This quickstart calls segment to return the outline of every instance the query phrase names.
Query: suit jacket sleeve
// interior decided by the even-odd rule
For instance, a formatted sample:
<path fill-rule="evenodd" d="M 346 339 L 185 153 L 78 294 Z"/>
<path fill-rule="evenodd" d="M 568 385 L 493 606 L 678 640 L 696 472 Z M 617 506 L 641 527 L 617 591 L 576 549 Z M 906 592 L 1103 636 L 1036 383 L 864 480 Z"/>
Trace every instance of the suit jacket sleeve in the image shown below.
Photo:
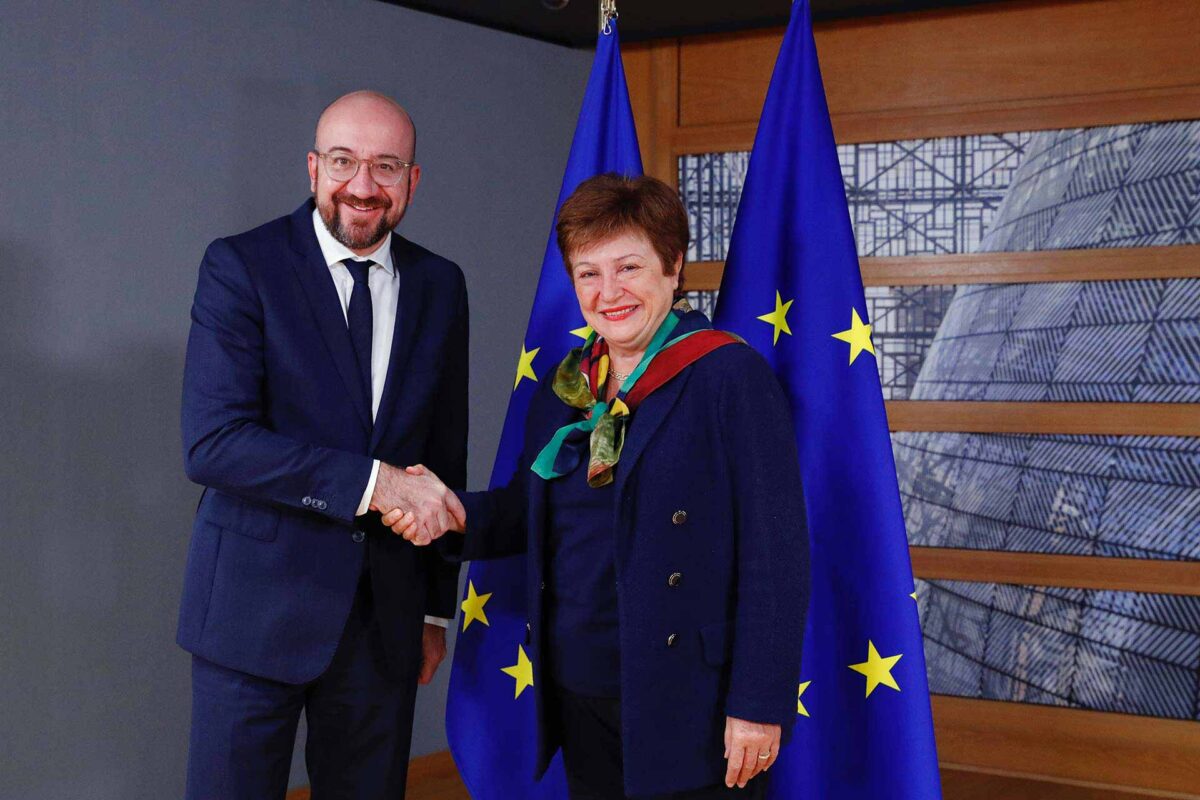
<path fill-rule="evenodd" d="M 209 246 L 201 264 L 192 311 L 183 386 L 182 419 L 183 451 L 187 476 L 194 482 L 250 500 L 322 513 L 347 523 L 351 523 L 372 469 L 372 460 L 364 455 L 305 443 L 272 431 L 265 423 L 263 388 L 265 377 L 264 316 L 259 296 L 243 259 L 225 240 L 218 240 Z"/>
<path fill-rule="evenodd" d="M 737 591 L 732 668 L 725 713 L 732 717 L 790 728 L 795 719 L 795 698 L 810 585 L 808 540 L 803 494 L 793 425 L 786 396 L 766 361 L 754 353 L 743 374 L 726 374 L 721 395 L 724 438 L 734 484 Z"/>
<path fill-rule="evenodd" d="M 532 399 L 527 413 L 523 446 L 513 474 L 505 485 L 486 491 L 457 493 L 467 512 L 465 534 L 449 533 L 437 541 L 442 558 L 456 562 L 502 558 L 526 552 L 528 541 L 528 513 L 529 480 L 541 480 L 531 475 L 531 465 L 549 437 L 545 421 L 561 415 L 554 413 L 562 403 L 552 392 L 552 371 L 540 378 L 537 392 Z"/>
<path fill-rule="evenodd" d="M 467 294 L 460 272 L 458 278 L 456 312 L 453 328 L 443 360 L 444 365 L 431 428 L 427 464 L 452 490 L 465 490 L 467 469 L 469 322 Z M 453 619 L 457 605 L 459 564 L 442 559 L 434 548 L 424 548 L 421 553 L 428 570 L 428 581 L 426 613 L 438 617 Z"/>

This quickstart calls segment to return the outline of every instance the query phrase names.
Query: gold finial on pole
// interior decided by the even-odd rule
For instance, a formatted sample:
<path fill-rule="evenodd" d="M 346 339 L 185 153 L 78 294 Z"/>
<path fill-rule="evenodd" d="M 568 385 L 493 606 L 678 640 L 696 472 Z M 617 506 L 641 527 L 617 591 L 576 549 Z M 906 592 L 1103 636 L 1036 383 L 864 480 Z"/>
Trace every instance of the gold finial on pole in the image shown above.
<path fill-rule="evenodd" d="M 605 35 L 610 35 L 612 31 L 611 22 L 618 18 L 618 14 L 615 0 L 600 0 L 599 7 L 599 31 Z"/>

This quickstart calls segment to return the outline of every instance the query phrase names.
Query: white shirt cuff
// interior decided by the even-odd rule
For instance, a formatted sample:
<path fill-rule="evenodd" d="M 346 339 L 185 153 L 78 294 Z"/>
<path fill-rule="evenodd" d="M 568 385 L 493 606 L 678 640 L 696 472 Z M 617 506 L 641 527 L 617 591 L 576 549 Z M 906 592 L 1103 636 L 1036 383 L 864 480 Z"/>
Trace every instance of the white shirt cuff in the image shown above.
<path fill-rule="evenodd" d="M 443 628 L 449 628 L 453 620 L 430 616 L 425 616 L 424 620 L 426 624 L 436 625 Z"/>
<path fill-rule="evenodd" d="M 380 464 L 380 460 L 374 460 L 371 474 L 367 485 L 356 512 L 356 516 L 360 516 L 368 512 L 376 483 Z"/>

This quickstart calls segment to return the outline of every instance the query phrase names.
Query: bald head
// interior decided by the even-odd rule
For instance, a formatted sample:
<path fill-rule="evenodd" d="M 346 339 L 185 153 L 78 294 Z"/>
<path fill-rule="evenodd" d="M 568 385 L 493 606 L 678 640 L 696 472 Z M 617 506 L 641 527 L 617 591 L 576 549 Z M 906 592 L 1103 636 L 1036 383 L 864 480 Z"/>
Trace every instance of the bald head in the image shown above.
<path fill-rule="evenodd" d="M 307 154 L 308 173 L 317 208 L 328 232 L 358 255 L 369 255 L 401 220 L 413 198 L 421 176 L 420 166 L 415 164 L 415 129 L 409 114 L 393 99 L 374 91 L 357 91 L 338 98 L 325 109 L 318 120 L 314 150 Z"/>
<path fill-rule="evenodd" d="M 359 90 L 340 97 L 327 106 L 320 116 L 316 127 L 315 144 L 317 150 L 324 152 L 334 148 L 347 146 L 344 142 L 352 140 L 359 143 L 381 148 L 370 155 L 387 155 L 407 161 L 413 161 L 415 156 L 415 127 L 408 112 L 395 100 L 381 93 L 369 90 Z"/>

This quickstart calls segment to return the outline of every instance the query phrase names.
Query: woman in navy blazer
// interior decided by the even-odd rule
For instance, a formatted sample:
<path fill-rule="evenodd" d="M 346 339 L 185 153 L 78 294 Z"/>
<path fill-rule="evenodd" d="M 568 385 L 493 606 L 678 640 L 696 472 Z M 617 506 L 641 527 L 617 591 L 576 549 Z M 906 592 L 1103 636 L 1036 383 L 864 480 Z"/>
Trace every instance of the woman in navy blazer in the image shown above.
<path fill-rule="evenodd" d="M 765 796 L 766 775 L 794 721 L 803 628 L 809 592 L 807 533 L 794 434 L 785 395 L 765 359 L 731 335 L 711 330 L 704 316 L 676 302 L 688 236 L 686 214 L 675 192 L 656 179 L 602 175 L 584 182 L 562 206 L 557 237 L 584 316 L 596 333 L 541 381 L 528 412 L 523 453 L 512 482 L 494 491 L 463 493 L 457 515 L 466 535 L 444 537 L 438 544 L 451 559 L 474 560 L 528 553 L 528 609 L 539 731 L 539 777 L 561 746 L 571 798 Z M 415 536 L 414 516 L 396 511 L 383 520 L 408 538 Z"/>

